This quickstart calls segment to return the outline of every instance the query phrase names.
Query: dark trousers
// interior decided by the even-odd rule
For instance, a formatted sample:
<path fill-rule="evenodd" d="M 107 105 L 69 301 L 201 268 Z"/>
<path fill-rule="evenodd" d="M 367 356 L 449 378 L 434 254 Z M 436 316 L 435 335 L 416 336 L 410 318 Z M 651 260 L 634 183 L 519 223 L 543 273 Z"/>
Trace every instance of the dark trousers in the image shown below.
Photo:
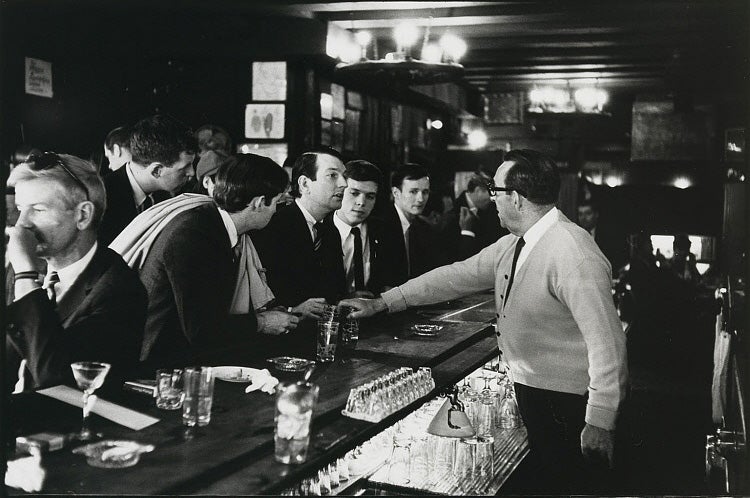
<path fill-rule="evenodd" d="M 518 383 L 514 384 L 520 414 L 527 428 L 530 450 L 524 464 L 531 468 L 531 474 L 539 477 L 529 484 L 529 492 L 544 494 L 606 494 L 614 484 L 611 472 L 602 463 L 591 463 L 584 460 L 580 446 L 580 436 L 584 426 L 587 400 L 587 395 L 578 395 L 534 388 Z"/>

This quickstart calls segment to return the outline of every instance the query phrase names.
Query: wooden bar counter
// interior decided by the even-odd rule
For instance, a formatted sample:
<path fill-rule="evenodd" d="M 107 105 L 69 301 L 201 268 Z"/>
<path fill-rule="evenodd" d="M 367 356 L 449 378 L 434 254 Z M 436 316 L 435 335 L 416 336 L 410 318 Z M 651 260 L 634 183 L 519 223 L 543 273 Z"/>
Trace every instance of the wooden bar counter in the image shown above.
<path fill-rule="evenodd" d="M 273 434 L 274 396 L 260 392 L 244 393 L 246 384 L 216 380 L 211 423 L 205 427 L 188 429 L 182 425 L 181 410 L 165 411 L 155 408 L 153 399 L 148 396 L 124 391 L 106 399 L 160 419 L 158 423 L 139 431 L 133 431 L 92 414 L 92 426 L 107 439 L 127 439 L 155 445 L 155 451 L 143 455 L 136 466 L 123 469 L 102 469 L 89 466 L 82 455 L 71 454 L 71 446 L 45 455 L 42 462 L 48 476 L 42 493 L 121 494 L 149 495 L 156 494 L 273 494 L 295 484 L 411 412 L 443 387 L 453 384 L 498 354 L 490 319 L 494 317 L 493 294 L 482 293 L 456 301 L 363 321 L 357 349 L 350 358 L 318 367 L 311 380 L 320 386 L 319 401 L 315 408 L 308 461 L 300 465 L 281 465 L 273 459 Z M 349 390 L 401 366 L 430 366 L 433 370 L 437 390 L 377 423 L 351 419 L 341 415 Z M 12 396 L 10 420 L 13 436 L 45 431 L 65 433 L 76 431 L 80 426 L 81 409 L 35 393 Z M 414 323 L 441 323 L 445 327 L 437 337 L 418 337 L 409 330 Z M 236 365 L 267 368 L 262 362 L 250 361 Z M 9 487 L 8 494 L 23 494 Z"/>

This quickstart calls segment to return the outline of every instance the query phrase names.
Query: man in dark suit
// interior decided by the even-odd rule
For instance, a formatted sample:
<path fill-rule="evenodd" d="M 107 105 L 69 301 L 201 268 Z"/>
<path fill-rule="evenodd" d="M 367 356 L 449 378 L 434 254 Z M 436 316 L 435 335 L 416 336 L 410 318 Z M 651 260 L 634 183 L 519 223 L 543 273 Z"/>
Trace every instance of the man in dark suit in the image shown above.
<path fill-rule="evenodd" d="M 76 361 L 100 361 L 110 363 L 112 367 L 105 385 L 119 387 L 123 378 L 136 367 L 141 346 L 146 309 L 146 292 L 137 276 L 116 253 L 97 243 L 97 228 L 106 204 L 104 186 L 93 164 L 72 156 L 47 153 L 30 158 L 14 169 L 8 183 L 16 188 L 16 202 L 20 215 L 10 235 L 7 254 L 15 274 L 14 301 L 7 309 L 9 329 L 6 334 L 6 371 L 10 379 L 18 372 L 17 391 L 62 383 L 74 384 L 70 364 Z M 39 286 L 36 265 L 37 256 L 47 261 L 47 274 L 43 287 Z"/>
<path fill-rule="evenodd" d="M 130 139 L 131 161 L 123 167 L 108 175 L 104 181 L 107 195 L 107 207 L 99 231 L 99 242 L 107 245 L 141 212 L 154 204 L 166 199 L 179 190 L 194 174 L 193 161 L 197 148 L 197 142 L 186 125 L 166 116 L 156 115 L 139 121 L 133 128 Z"/>
<path fill-rule="evenodd" d="M 491 201 L 487 185 L 492 179 L 477 173 L 470 177 L 466 190 L 459 195 L 455 202 L 454 207 L 447 215 L 446 229 L 442 237 L 447 243 L 452 256 L 456 260 L 463 260 L 477 253 L 482 249 L 495 242 L 502 236 L 508 233 L 500 224 L 495 205 Z"/>
<path fill-rule="evenodd" d="M 430 194 L 430 177 L 427 168 L 417 164 L 407 163 L 393 172 L 391 182 L 394 201 L 393 207 L 386 212 L 383 227 L 383 260 L 388 262 L 384 277 L 384 285 L 391 287 L 399 285 L 410 278 L 420 275 L 440 265 L 445 259 L 444 246 L 428 223 L 420 218 Z"/>
<path fill-rule="evenodd" d="M 597 204 L 591 200 L 583 200 L 578 207 L 578 225 L 587 230 L 594 238 L 596 243 L 610 262 L 614 274 L 626 263 L 627 257 L 627 245 L 624 236 L 618 234 L 611 228 L 606 225 L 599 224 L 600 210 Z"/>
<path fill-rule="evenodd" d="M 341 246 L 339 234 L 332 222 L 324 223 L 325 218 L 341 206 L 345 188 L 344 165 L 337 151 L 330 149 L 321 149 L 303 153 L 295 160 L 292 172 L 291 193 L 295 198 L 294 202 L 279 209 L 265 229 L 254 235 L 260 258 L 268 270 L 268 282 L 276 297 L 277 302 L 304 319 L 316 319 L 322 317 L 326 301 L 334 303 L 344 294 L 345 276 L 341 262 Z M 310 355 L 315 353 L 312 327 L 308 324 L 300 328 L 284 340 L 277 341 L 275 350 L 287 354 Z"/>
<path fill-rule="evenodd" d="M 216 176 L 213 203 L 204 204 L 176 215 L 157 235 L 140 270 L 140 276 L 149 293 L 148 312 L 141 359 L 151 365 L 181 365 L 241 344 L 251 347 L 257 322 L 252 303 L 248 304 L 246 313 L 231 313 L 238 268 L 234 250 L 242 234 L 265 227 L 275 212 L 277 201 L 289 182 L 286 172 L 270 159 L 252 154 L 238 154 L 222 164 Z"/>
<path fill-rule="evenodd" d="M 340 235 L 343 267 L 346 277 L 346 295 L 358 297 L 372 297 L 380 293 L 383 287 L 382 262 L 378 256 L 380 248 L 380 233 L 382 228 L 378 220 L 371 219 L 370 215 L 375 205 L 379 188 L 383 180 L 382 172 L 372 163 L 362 160 L 354 160 L 347 163 L 344 175 L 347 181 L 341 208 L 330 216 Z"/>
<path fill-rule="evenodd" d="M 120 126 L 110 131 L 107 135 L 103 144 L 104 154 L 108 162 L 108 170 L 115 171 L 121 168 L 129 162 L 132 157 L 130 151 L 130 131 L 128 127 L 124 126 Z"/>

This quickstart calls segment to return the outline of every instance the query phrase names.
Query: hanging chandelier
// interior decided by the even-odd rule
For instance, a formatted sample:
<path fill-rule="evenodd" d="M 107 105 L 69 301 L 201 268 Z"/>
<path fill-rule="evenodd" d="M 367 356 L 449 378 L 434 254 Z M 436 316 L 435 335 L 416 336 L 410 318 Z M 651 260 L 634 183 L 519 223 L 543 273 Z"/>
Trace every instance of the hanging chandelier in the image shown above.
<path fill-rule="evenodd" d="M 441 83 L 459 80 L 465 71 L 459 60 L 466 53 L 467 45 L 463 40 L 450 33 L 443 34 L 438 43 L 430 41 L 430 24 L 426 26 L 420 47 L 418 44 L 420 36 L 419 29 L 415 22 L 405 21 L 396 26 L 393 33 L 396 44 L 396 51 L 388 53 L 382 59 L 377 56 L 377 43 L 373 43 L 373 38 L 370 32 L 361 30 L 350 34 L 349 40 L 346 36 L 338 38 L 335 54 L 328 53 L 342 60 L 336 66 L 335 72 L 342 77 L 374 81 L 382 83 L 413 85 Z"/>

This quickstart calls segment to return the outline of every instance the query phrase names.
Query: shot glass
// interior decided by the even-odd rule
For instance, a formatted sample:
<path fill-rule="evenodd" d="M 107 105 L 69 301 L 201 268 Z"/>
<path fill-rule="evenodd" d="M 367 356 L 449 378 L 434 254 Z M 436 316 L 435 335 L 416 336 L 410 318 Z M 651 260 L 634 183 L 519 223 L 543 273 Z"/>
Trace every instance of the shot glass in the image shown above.
<path fill-rule="evenodd" d="M 302 463 L 306 460 L 310 437 L 310 427 L 314 406 L 317 400 L 319 388 L 315 384 L 303 382 L 295 383 L 281 383 L 277 388 L 274 440 L 275 446 L 275 459 L 279 462 L 286 464 L 296 463 Z"/>
<path fill-rule="evenodd" d="M 183 424 L 190 427 L 199 426 L 205 426 L 210 423 L 214 386 L 214 377 L 211 367 L 192 367 L 184 369 L 184 393 L 185 395 L 183 405 Z"/>
<path fill-rule="evenodd" d="M 318 326 L 317 351 L 316 357 L 318 361 L 325 363 L 329 363 L 334 361 L 338 337 L 339 323 L 334 321 L 329 321 L 321 320 L 317 322 Z"/>
<path fill-rule="evenodd" d="M 183 405 L 185 394 L 183 390 L 183 371 L 180 369 L 161 369 L 156 371 L 156 406 L 161 409 L 168 410 L 175 410 L 180 409 Z"/>

